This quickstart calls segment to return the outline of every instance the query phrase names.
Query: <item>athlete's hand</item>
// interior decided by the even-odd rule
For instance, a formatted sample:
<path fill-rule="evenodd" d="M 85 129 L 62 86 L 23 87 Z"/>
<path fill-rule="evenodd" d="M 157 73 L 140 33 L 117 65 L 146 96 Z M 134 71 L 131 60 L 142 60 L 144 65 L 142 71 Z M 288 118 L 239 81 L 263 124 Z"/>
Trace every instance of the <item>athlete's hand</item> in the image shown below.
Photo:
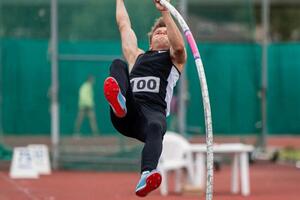
<path fill-rule="evenodd" d="M 163 6 L 161 5 L 159 0 L 153 0 L 156 6 L 156 8 L 160 11 L 167 11 L 167 9 Z M 169 2 L 170 2 L 170 0 L 166 0 Z"/>

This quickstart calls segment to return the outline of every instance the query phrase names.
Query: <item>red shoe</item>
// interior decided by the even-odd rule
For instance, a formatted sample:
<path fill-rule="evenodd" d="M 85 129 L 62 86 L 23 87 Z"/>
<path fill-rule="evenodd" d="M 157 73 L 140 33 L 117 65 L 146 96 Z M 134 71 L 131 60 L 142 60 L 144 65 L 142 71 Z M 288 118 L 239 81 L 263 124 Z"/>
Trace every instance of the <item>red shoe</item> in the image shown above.
<path fill-rule="evenodd" d="M 160 186 L 162 179 L 161 174 L 156 170 L 150 171 L 152 172 L 147 171 L 142 174 L 140 179 L 137 185 L 136 190 L 135 192 L 137 196 L 142 197 L 144 197 L 152 191 L 156 189 Z"/>
<path fill-rule="evenodd" d="M 108 77 L 104 82 L 104 94 L 106 98 L 114 112 L 116 116 L 121 118 L 125 116 L 127 112 L 126 105 L 126 100 L 124 96 L 122 94 L 119 86 L 118 83 L 115 78 L 111 77 Z"/>

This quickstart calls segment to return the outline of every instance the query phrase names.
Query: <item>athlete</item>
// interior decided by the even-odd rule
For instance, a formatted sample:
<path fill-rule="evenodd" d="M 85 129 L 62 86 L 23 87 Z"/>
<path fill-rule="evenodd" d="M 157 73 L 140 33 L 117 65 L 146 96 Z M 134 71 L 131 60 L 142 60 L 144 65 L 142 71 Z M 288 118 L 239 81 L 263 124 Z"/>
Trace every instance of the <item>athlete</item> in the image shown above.
<path fill-rule="evenodd" d="M 110 67 L 110 76 L 104 81 L 104 94 L 111 108 L 111 120 L 115 128 L 122 134 L 128 137 L 134 138 L 144 143 L 141 161 L 141 177 L 136 187 L 135 191 L 136 195 L 142 197 L 160 186 L 161 182 L 161 174 L 156 170 L 162 150 L 162 145 L 163 137 L 166 131 L 166 117 L 169 113 L 171 100 L 174 88 L 186 61 L 186 52 L 183 38 L 177 26 L 173 20 L 170 14 L 158 1 L 154 1 L 156 8 L 160 11 L 162 16 L 155 23 L 149 35 L 149 39 L 150 45 L 149 50 L 145 52 L 138 48 L 136 35 L 132 29 L 130 20 L 123 0 L 116 0 L 116 19 L 121 37 L 122 45 L 122 49 L 126 62 L 119 59 L 114 60 Z"/>

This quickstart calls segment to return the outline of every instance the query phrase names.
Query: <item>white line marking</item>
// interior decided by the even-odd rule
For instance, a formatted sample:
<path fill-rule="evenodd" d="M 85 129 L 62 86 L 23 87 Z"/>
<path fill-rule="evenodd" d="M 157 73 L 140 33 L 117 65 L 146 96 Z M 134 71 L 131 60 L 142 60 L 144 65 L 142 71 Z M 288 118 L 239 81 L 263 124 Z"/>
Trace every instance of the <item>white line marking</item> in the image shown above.
<path fill-rule="evenodd" d="M 40 198 L 38 198 L 33 195 L 32 194 L 28 188 L 24 187 L 23 187 L 19 185 L 11 179 L 10 179 L 3 174 L 5 173 L 0 172 L 0 177 L 2 177 L 2 179 L 3 179 L 7 182 L 14 186 L 18 191 L 25 194 L 29 199 L 33 200 L 37 200 Z"/>

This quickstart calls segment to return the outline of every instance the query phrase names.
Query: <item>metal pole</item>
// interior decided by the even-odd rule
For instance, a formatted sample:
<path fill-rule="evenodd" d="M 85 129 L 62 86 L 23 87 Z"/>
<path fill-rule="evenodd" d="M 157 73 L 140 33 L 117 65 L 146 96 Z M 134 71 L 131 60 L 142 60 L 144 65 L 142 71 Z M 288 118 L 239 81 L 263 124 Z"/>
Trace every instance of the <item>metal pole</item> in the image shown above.
<path fill-rule="evenodd" d="M 270 5 L 269 0 L 262 0 L 262 19 L 263 31 L 262 52 L 262 72 L 261 76 L 262 80 L 261 97 L 261 103 L 262 123 L 262 131 L 260 139 L 260 147 L 264 150 L 266 146 L 266 139 L 268 130 L 267 123 L 267 101 L 268 73 L 268 52 L 269 38 L 270 12 Z"/>
<path fill-rule="evenodd" d="M 53 163 L 53 168 L 56 169 L 58 168 L 59 148 L 59 113 L 58 92 L 58 84 L 59 86 L 58 79 L 58 23 L 57 0 L 51 0 L 51 135 Z"/>
<path fill-rule="evenodd" d="M 93 55 L 75 54 L 61 54 L 57 56 L 60 61 L 81 61 L 94 62 L 105 61 L 110 62 L 117 57 L 121 57 L 123 55 Z"/>
<path fill-rule="evenodd" d="M 178 119 L 177 125 L 178 123 L 178 130 L 180 134 L 186 137 L 186 117 L 187 95 L 187 80 L 185 67 L 183 71 L 182 70 L 181 78 L 179 84 L 179 91 L 178 95 L 179 101 L 179 107 L 177 121 Z M 187 0 L 180 0 L 178 8 L 183 18 L 186 19 L 187 13 Z"/>
<path fill-rule="evenodd" d="M 3 103 L 2 105 L 3 99 L 3 84 L 2 79 L 3 75 L 2 60 L 2 42 L 1 27 L 3 26 L 2 22 L 2 18 L 0 15 L 0 136 L 1 136 L 0 140 L 4 139 L 3 138 L 3 123 L 2 119 L 3 121 L 2 110 L 3 110 L 2 107 Z M 2 5 L 0 1 L 0 14 L 2 10 Z"/>
<path fill-rule="evenodd" d="M 3 84 L 2 79 L 3 75 L 2 64 L 2 39 L 0 35 L 0 137 L 1 135 L 0 141 L 2 138 L 3 130 L 2 115 L 2 107 L 3 97 L 2 99 L 3 95 Z"/>

